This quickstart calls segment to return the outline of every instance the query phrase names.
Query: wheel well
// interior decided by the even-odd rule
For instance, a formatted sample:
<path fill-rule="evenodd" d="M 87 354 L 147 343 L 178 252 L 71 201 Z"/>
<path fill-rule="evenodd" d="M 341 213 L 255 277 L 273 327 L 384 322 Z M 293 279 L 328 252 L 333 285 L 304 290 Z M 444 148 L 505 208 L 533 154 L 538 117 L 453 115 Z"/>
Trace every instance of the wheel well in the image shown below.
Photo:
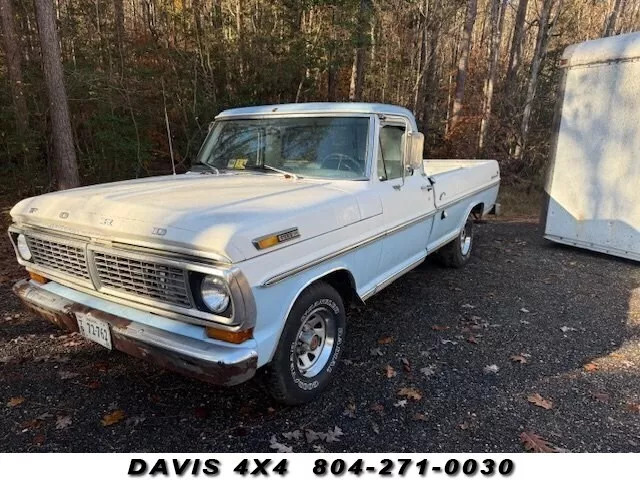
<path fill-rule="evenodd" d="M 355 286 L 355 281 L 352 275 L 348 270 L 342 269 L 331 272 L 315 281 L 323 281 L 329 284 L 339 293 L 343 300 L 345 307 L 355 304 L 361 304 L 363 303 L 357 293 Z"/>
<path fill-rule="evenodd" d="M 479 203 L 472 208 L 471 213 L 474 217 L 476 219 L 478 219 L 482 217 L 484 210 L 484 203 Z"/>

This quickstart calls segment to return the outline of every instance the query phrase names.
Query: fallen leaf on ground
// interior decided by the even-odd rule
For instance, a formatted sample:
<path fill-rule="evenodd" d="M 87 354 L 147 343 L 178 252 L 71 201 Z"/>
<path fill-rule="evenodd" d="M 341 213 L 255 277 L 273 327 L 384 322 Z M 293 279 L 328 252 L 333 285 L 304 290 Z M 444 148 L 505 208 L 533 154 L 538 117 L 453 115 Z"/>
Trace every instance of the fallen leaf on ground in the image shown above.
<path fill-rule="evenodd" d="M 461 308 L 466 309 L 472 309 L 477 308 L 474 305 L 467 303 L 462 305 L 461 304 Z"/>
<path fill-rule="evenodd" d="M 478 344 L 478 341 L 476 337 L 472 335 L 465 340 L 469 343 L 474 344 Z"/>
<path fill-rule="evenodd" d="M 379 347 L 375 347 L 377 348 L 372 348 L 370 351 L 370 355 L 373 356 L 383 356 L 383 353 Z"/>
<path fill-rule="evenodd" d="M 121 421 L 125 418 L 125 414 L 123 410 L 116 410 L 104 415 L 101 421 L 102 426 L 109 426 L 117 423 Z"/>
<path fill-rule="evenodd" d="M 530 431 L 525 431 L 520 434 L 520 439 L 524 446 L 525 450 L 536 453 L 556 453 L 560 451 L 560 449 L 543 438 L 535 433 Z"/>
<path fill-rule="evenodd" d="M 597 393 L 592 393 L 592 397 L 596 400 L 601 402 L 606 403 L 610 400 L 610 396 L 608 393 L 602 392 L 595 392 Z"/>
<path fill-rule="evenodd" d="M 458 342 L 448 339 L 441 339 L 441 343 L 444 345 L 448 344 L 457 345 L 458 343 Z"/>
<path fill-rule="evenodd" d="M 139 424 L 144 422 L 146 419 L 146 417 L 138 415 L 138 416 L 129 417 L 125 422 L 126 425 L 130 427 L 135 427 Z"/>
<path fill-rule="evenodd" d="M 394 368 L 390 365 L 387 365 L 385 368 L 386 377 L 388 378 L 392 378 L 396 376 L 397 374 L 397 373 Z"/>
<path fill-rule="evenodd" d="M 273 435 L 270 440 L 270 448 L 275 450 L 279 453 L 293 453 L 293 449 L 290 447 L 284 444 L 278 442 L 276 437 L 277 436 Z"/>
<path fill-rule="evenodd" d="M 77 373 L 68 371 L 60 371 L 59 374 L 60 378 L 64 380 L 71 379 L 79 376 L 81 374 Z"/>
<path fill-rule="evenodd" d="M 539 393 L 534 393 L 527 396 L 527 400 L 531 403 L 537 406 L 548 410 L 553 408 L 553 402 L 550 401 L 541 396 Z"/>
<path fill-rule="evenodd" d="M 46 438 L 43 434 L 38 434 L 33 438 L 32 442 L 34 445 L 38 445 L 39 446 L 43 444 L 45 442 Z"/>
<path fill-rule="evenodd" d="M 99 381 L 93 380 L 95 381 L 92 381 L 87 384 L 86 385 L 87 388 L 94 389 L 94 390 L 100 388 L 101 385 Z"/>
<path fill-rule="evenodd" d="M 449 327 L 448 326 L 436 325 L 432 325 L 431 328 L 432 330 L 437 331 L 444 331 L 449 329 Z"/>
<path fill-rule="evenodd" d="M 640 403 L 629 403 L 627 406 L 627 410 L 628 410 L 635 413 L 640 413 Z"/>
<path fill-rule="evenodd" d="M 427 417 L 425 414 L 421 413 L 417 413 L 413 415 L 413 420 L 418 421 L 427 421 Z"/>
<path fill-rule="evenodd" d="M 530 313 L 530 312 L 526 307 L 525 309 L 524 307 L 520 309 L 520 312 L 525 313 Z"/>
<path fill-rule="evenodd" d="M 485 374 L 495 374 L 499 371 L 499 367 L 495 364 L 491 364 L 493 365 L 489 365 L 485 366 L 483 370 Z"/>
<path fill-rule="evenodd" d="M 285 439 L 290 440 L 300 440 L 303 436 L 301 431 L 299 430 L 293 430 L 295 431 L 283 433 L 282 435 Z"/>
<path fill-rule="evenodd" d="M 340 441 L 339 437 L 343 436 L 343 433 L 339 426 L 335 426 L 333 430 L 330 429 L 327 431 L 325 440 L 327 443 L 331 443 Z"/>
<path fill-rule="evenodd" d="M 369 408 L 373 411 L 381 414 L 384 410 L 384 406 L 381 404 L 378 403 L 374 404 Z"/>
<path fill-rule="evenodd" d="M 529 362 L 524 354 L 519 354 L 517 355 L 512 355 L 510 358 L 511 361 L 515 363 L 526 364 Z"/>
<path fill-rule="evenodd" d="M 71 425 L 72 421 L 71 417 L 69 416 L 59 416 L 56 421 L 56 425 L 55 426 L 56 430 L 61 430 Z"/>
<path fill-rule="evenodd" d="M 354 403 L 349 403 L 343 412 L 343 415 L 352 418 L 356 418 L 355 411 L 356 411 L 356 407 Z"/>
<path fill-rule="evenodd" d="M 428 377 L 435 374 L 435 365 L 430 365 L 426 367 L 420 369 L 420 372 L 427 377 Z"/>
<path fill-rule="evenodd" d="M 402 407 L 402 408 L 406 407 L 408 401 L 406 400 L 399 400 L 399 401 L 394 403 L 394 406 L 397 407 Z"/>
<path fill-rule="evenodd" d="M 578 331 L 575 328 L 566 326 L 559 327 L 563 333 L 566 333 L 570 331 Z"/>
<path fill-rule="evenodd" d="M 422 394 L 418 389 L 411 387 L 403 387 L 398 391 L 397 395 L 406 397 L 408 399 L 415 401 L 420 401 L 422 398 Z"/>
<path fill-rule="evenodd" d="M 13 407 L 17 406 L 21 404 L 25 401 L 25 398 L 21 396 L 16 396 L 18 397 L 11 397 L 7 403 L 7 407 Z"/>
<path fill-rule="evenodd" d="M 383 345 L 389 344 L 393 342 L 393 337 L 389 336 L 385 336 L 378 339 L 378 344 Z"/>
<path fill-rule="evenodd" d="M 404 371 L 408 373 L 411 371 L 411 366 L 410 361 L 406 358 L 402 357 L 404 358 L 401 358 L 401 361 Z"/>
<path fill-rule="evenodd" d="M 598 370 L 599 366 L 595 363 L 591 362 L 584 365 L 583 368 L 585 371 L 590 372 Z"/>
<path fill-rule="evenodd" d="M 20 425 L 22 429 L 35 430 L 39 429 L 42 425 L 42 421 L 40 419 L 36 418 L 36 419 L 29 420 L 21 423 Z"/>
<path fill-rule="evenodd" d="M 468 430 L 469 428 L 469 423 L 465 421 L 465 422 L 462 423 L 457 426 L 462 430 Z"/>

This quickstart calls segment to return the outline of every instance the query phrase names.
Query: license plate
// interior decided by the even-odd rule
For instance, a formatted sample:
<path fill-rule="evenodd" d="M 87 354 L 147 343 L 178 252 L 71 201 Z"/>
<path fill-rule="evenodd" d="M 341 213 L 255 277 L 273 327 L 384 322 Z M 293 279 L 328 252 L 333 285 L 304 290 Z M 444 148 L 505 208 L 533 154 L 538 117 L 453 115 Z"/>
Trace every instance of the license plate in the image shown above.
<path fill-rule="evenodd" d="M 111 336 L 109 324 L 103 321 L 91 318 L 87 315 L 82 313 L 76 313 L 76 317 L 78 322 L 79 331 L 84 337 L 97 343 L 111 350 L 112 348 Z"/>

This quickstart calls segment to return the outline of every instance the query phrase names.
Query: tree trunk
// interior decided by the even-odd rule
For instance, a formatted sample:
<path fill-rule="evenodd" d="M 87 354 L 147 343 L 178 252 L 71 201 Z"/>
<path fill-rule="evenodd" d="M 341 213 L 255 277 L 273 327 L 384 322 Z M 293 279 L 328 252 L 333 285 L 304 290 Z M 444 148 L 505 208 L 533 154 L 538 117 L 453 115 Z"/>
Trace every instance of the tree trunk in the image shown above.
<path fill-rule="evenodd" d="M 515 85 L 519 68 L 522 60 L 522 44 L 524 36 L 524 28 L 528 4 L 528 0 L 519 0 L 518 7 L 514 23 L 513 37 L 510 50 L 505 83 L 505 96 L 508 100 L 515 89 Z"/>
<path fill-rule="evenodd" d="M 522 160 L 527 141 L 527 137 L 529 132 L 529 124 L 536 92 L 538 77 L 547 48 L 549 38 L 552 32 L 555 21 L 550 23 L 549 21 L 555 0 L 543 0 L 542 10 L 539 19 L 539 27 L 536 40 L 536 45 L 533 58 L 528 82 L 524 108 L 522 116 L 520 132 L 520 140 L 516 146 L 514 153 L 514 157 L 518 160 Z M 559 0 L 558 13 L 562 6 L 562 0 Z"/>
<path fill-rule="evenodd" d="M 16 126 L 19 134 L 25 134 L 28 128 L 28 110 L 26 100 L 24 95 L 22 71 L 20 41 L 15 29 L 15 17 L 11 0 L 0 0 L 0 20 L 3 36 L 3 43 L 6 60 L 8 77 L 15 113 Z"/>
<path fill-rule="evenodd" d="M 608 16 L 606 20 L 603 32 L 603 37 L 607 37 L 616 34 L 616 26 L 617 20 L 621 13 L 624 9 L 625 0 L 615 0 L 614 6 L 612 11 Z"/>
<path fill-rule="evenodd" d="M 372 7 L 369 0 L 360 0 L 358 16 L 358 30 L 350 85 L 349 100 L 354 101 L 361 101 L 365 74 L 364 69 L 367 50 L 367 37 L 370 29 L 371 15 L 371 11 Z"/>
<path fill-rule="evenodd" d="M 120 73 L 124 74 L 125 61 L 124 42 L 125 37 L 124 14 L 123 0 L 113 0 L 114 17 L 116 40 L 116 44 L 120 61 Z"/>
<path fill-rule="evenodd" d="M 456 77 L 456 84 L 452 112 L 448 132 L 452 133 L 454 128 L 459 120 L 463 105 L 465 84 L 471 43 L 471 38 L 476 17 L 477 11 L 477 0 L 468 0 L 464 28 L 460 41 L 458 67 Z"/>
<path fill-rule="evenodd" d="M 36 14 L 38 25 L 44 75 L 49 102 L 49 111 L 51 123 L 58 188 L 63 189 L 75 187 L 80 184 L 68 104 L 64 81 L 60 50 L 54 9 L 51 0 L 35 0 Z"/>
<path fill-rule="evenodd" d="M 483 110 L 478 143 L 478 152 L 481 153 L 485 147 L 492 110 L 492 103 L 495 78 L 498 65 L 504 15 L 507 4 L 507 0 L 492 0 L 491 11 L 491 38 L 489 42 L 488 53 L 489 63 L 487 76 L 484 88 Z"/>

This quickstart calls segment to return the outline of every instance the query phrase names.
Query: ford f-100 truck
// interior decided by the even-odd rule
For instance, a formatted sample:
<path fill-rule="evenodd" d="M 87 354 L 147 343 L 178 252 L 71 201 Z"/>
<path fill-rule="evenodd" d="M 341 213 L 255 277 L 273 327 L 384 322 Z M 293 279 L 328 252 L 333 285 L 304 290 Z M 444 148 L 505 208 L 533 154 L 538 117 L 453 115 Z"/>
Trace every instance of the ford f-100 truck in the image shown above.
<path fill-rule="evenodd" d="M 486 214 L 494 206 L 500 181 L 498 164 L 491 160 L 422 160 L 423 140 L 412 113 L 397 106 L 357 103 L 312 103 L 239 108 L 224 111 L 215 118 L 190 173 L 132 180 L 55 192 L 23 200 L 11 210 L 13 222 L 8 231 L 19 263 L 26 267 L 30 277 L 15 284 L 14 291 L 31 310 L 63 328 L 77 332 L 99 344 L 214 384 L 232 385 L 247 381 L 263 366 L 269 389 L 277 400 L 293 405 L 309 401 L 328 385 L 347 340 L 347 308 L 372 296 L 435 252 L 448 266 L 461 267 L 470 259 L 473 243 L 473 218 Z"/>

